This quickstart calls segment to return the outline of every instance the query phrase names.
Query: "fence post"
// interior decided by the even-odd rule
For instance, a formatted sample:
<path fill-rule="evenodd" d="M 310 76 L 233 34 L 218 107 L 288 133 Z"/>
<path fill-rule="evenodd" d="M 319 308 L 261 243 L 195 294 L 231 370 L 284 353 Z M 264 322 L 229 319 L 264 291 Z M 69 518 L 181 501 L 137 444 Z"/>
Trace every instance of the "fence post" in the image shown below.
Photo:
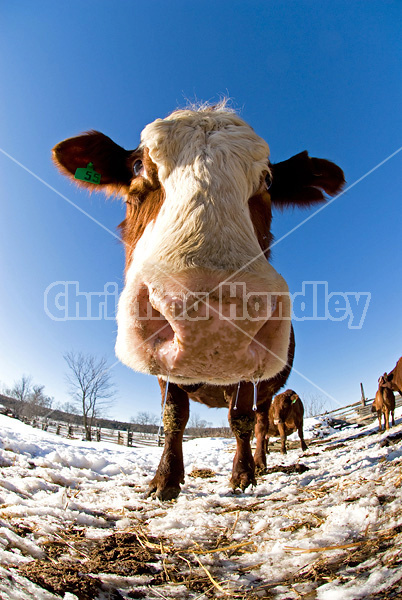
<path fill-rule="evenodd" d="M 130 429 L 131 428 L 128 428 L 127 433 L 127 446 L 132 446 L 132 433 Z"/>
<path fill-rule="evenodd" d="M 366 400 L 363 385 L 364 384 L 360 383 L 361 393 L 361 402 L 362 406 L 365 406 L 366 404 Z"/>

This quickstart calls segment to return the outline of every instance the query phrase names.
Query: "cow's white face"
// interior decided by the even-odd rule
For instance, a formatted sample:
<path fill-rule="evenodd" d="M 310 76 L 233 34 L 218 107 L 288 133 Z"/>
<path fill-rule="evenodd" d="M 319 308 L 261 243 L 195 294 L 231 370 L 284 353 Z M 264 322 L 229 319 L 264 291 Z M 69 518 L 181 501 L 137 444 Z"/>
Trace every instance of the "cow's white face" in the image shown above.
<path fill-rule="evenodd" d="M 191 111 L 179 111 L 164 120 L 158 120 L 146 127 L 142 135 L 142 146 L 148 149 L 150 158 L 157 167 L 159 182 L 164 191 L 164 202 L 151 233 L 147 237 L 148 260 L 166 268 L 169 273 L 199 266 L 204 269 L 227 270 L 231 273 L 250 262 L 249 270 L 258 271 L 265 263 L 264 257 L 257 258 L 261 250 L 255 234 L 248 207 L 248 201 L 260 188 L 268 169 L 269 148 L 267 144 L 245 123 L 234 113 L 199 113 Z M 141 257 L 147 259 L 144 255 L 145 247 L 142 243 Z"/>
<path fill-rule="evenodd" d="M 126 218 L 120 226 L 126 253 L 126 283 L 119 302 L 116 352 L 121 361 L 136 370 L 169 378 L 176 383 L 196 383 L 231 384 L 241 380 L 271 379 L 286 365 L 290 334 L 290 304 L 286 283 L 267 261 L 271 240 L 271 201 L 282 208 L 290 205 L 307 206 L 324 201 L 322 190 L 334 195 L 344 183 L 342 170 L 330 161 L 308 157 L 307 151 L 276 165 L 269 165 L 269 146 L 236 114 L 221 107 L 176 111 L 164 120 L 159 119 L 144 128 L 140 145 L 135 151 L 127 151 L 99 132 L 92 132 L 63 141 L 54 148 L 54 160 L 63 173 L 73 178 L 76 169 L 86 167 L 90 161 L 101 176 L 100 188 L 125 197 L 127 208 Z M 268 192 L 266 180 L 272 174 L 272 187 Z M 93 185 L 79 180 L 78 185 L 89 187 Z"/>
<path fill-rule="evenodd" d="M 234 113 L 178 111 L 166 119 L 155 121 L 143 130 L 141 145 L 149 154 L 149 158 L 156 167 L 160 187 L 163 192 L 163 204 L 155 219 L 150 221 L 133 249 L 126 277 L 126 284 L 119 303 L 116 352 L 121 361 L 139 371 L 169 376 L 171 381 L 186 383 L 206 382 L 227 385 L 243 379 L 270 378 L 283 368 L 286 362 L 290 331 L 290 308 L 286 283 L 269 264 L 261 250 L 250 214 L 248 200 L 258 193 L 267 194 L 265 180 L 268 170 L 269 147 L 252 129 Z M 146 161 L 140 176 L 153 185 L 154 172 L 148 173 Z"/>

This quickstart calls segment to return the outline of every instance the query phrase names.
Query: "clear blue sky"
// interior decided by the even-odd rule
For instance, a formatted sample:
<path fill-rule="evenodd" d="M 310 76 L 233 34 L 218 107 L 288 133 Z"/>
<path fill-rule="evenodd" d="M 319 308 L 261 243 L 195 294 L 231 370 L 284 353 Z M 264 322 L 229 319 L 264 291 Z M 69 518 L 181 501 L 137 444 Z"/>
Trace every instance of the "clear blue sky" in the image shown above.
<path fill-rule="evenodd" d="M 274 163 L 306 149 L 311 155 L 335 160 L 344 170 L 349 186 L 401 147 L 401 3 L 397 1 L 268 1 L 164 1 L 64 2 L 19 0 L 0 4 L 0 70 L 1 74 L 0 171 L 1 232 L 0 241 L 0 381 L 8 386 L 23 373 L 31 374 L 59 404 L 67 400 L 63 354 L 71 349 L 105 355 L 113 365 L 116 327 L 114 320 L 55 322 L 44 312 L 44 291 L 54 281 L 78 281 L 82 291 L 100 292 L 106 282 L 116 282 L 121 290 L 124 258 L 120 242 L 7 156 L 4 151 L 113 232 L 124 215 L 120 202 L 81 192 L 55 171 L 49 153 L 56 142 L 89 129 L 99 129 L 127 148 L 135 148 L 144 125 L 193 99 L 216 101 L 220 95 L 229 95 L 242 115 L 269 144 Z M 401 334 L 400 203 L 402 152 L 398 153 L 273 248 L 273 265 L 287 280 L 292 293 L 301 291 L 303 281 L 328 281 L 328 292 L 370 292 L 371 300 L 362 328 L 350 329 L 347 321 L 296 321 L 296 370 L 287 383 L 302 395 L 319 394 L 333 407 L 359 400 L 359 381 L 364 383 L 367 395 L 374 396 L 378 375 L 392 368 L 402 352 Z M 124 420 L 144 409 L 158 414 L 160 401 L 156 379 L 135 373 L 119 364 L 111 371 L 119 392 L 111 415 Z M 273 232 L 278 240 L 312 212 L 293 211 L 274 214 Z M 192 409 L 204 418 L 219 425 L 226 419 L 225 411 L 208 410 L 193 404 Z"/>

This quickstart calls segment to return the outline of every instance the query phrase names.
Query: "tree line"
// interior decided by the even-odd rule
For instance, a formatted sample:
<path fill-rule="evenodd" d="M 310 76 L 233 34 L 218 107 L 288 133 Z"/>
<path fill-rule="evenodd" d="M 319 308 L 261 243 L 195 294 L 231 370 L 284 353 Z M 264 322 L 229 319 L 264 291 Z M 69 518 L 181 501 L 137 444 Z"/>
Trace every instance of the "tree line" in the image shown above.
<path fill-rule="evenodd" d="M 70 400 L 62 404 L 55 405 L 54 398 L 46 394 L 44 385 L 35 384 L 31 375 L 24 375 L 10 387 L 3 388 L 4 397 L 0 401 L 7 404 L 15 417 L 28 422 L 33 422 L 36 418 L 57 420 L 84 426 L 86 440 L 91 441 L 96 429 L 102 428 L 119 429 L 130 429 L 138 432 L 155 434 L 159 431 L 160 416 L 147 411 L 140 411 L 135 415 L 131 417 L 129 422 L 123 422 L 107 418 L 107 413 L 111 409 L 116 393 L 116 388 L 112 381 L 109 367 L 106 358 L 78 352 L 68 352 L 63 356 L 67 366 L 66 379 Z M 193 413 L 186 428 L 186 434 L 195 437 L 224 436 L 232 436 L 229 426 L 212 427 L 212 424 L 200 418 L 197 413 Z"/>
<path fill-rule="evenodd" d="M 103 427 L 114 429 L 128 429 L 139 432 L 157 434 L 161 416 L 145 411 L 140 411 L 125 423 L 107 418 L 107 413 L 111 408 L 116 395 L 116 388 L 111 378 L 110 368 L 105 358 L 79 352 L 68 352 L 64 356 L 67 367 L 66 379 L 70 400 L 61 405 L 54 406 L 54 398 L 46 394 L 44 385 L 34 384 L 32 376 L 24 375 L 10 387 L 3 390 L 5 396 L 15 400 L 12 409 L 13 415 L 20 419 L 30 422 L 37 418 L 50 418 L 83 425 L 86 440 L 91 441 L 95 430 Z M 231 431 L 226 423 L 214 428 L 211 423 L 204 420 L 195 412 L 191 416 L 185 431 L 187 435 L 195 437 L 206 437 L 217 436 L 232 437 Z M 324 401 L 321 396 L 312 395 L 304 399 L 305 417 L 313 416 L 323 411 Z"/>

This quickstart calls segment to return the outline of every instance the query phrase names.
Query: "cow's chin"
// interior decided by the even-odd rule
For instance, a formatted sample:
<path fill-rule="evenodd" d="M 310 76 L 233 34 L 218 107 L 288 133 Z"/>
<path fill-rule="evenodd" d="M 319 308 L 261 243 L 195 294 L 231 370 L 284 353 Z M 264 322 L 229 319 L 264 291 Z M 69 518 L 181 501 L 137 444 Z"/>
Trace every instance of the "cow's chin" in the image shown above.
<path fill-rule="evenodd" d="M 283 369 L 287 361 L 290 333 L 290 300 L 286 295 L 277 297 L 276 305 L 269 318 L 251 321 L 233 320 L 211 315 L 207 321 L 200 320 L 195 328 L 187 321 L 167 321 L 158 310 L 154 307 L 154 319 L 148 320 L 132 319 L 128 322 L 120 322 L 116 345 L 116 354 L 123 363 L 136 371 L 159 376 L 172 382 L 185 385 L 204 383 L 219 385 L 228 385 L 242 381 L 255 381 L 271 379 Z"/>

